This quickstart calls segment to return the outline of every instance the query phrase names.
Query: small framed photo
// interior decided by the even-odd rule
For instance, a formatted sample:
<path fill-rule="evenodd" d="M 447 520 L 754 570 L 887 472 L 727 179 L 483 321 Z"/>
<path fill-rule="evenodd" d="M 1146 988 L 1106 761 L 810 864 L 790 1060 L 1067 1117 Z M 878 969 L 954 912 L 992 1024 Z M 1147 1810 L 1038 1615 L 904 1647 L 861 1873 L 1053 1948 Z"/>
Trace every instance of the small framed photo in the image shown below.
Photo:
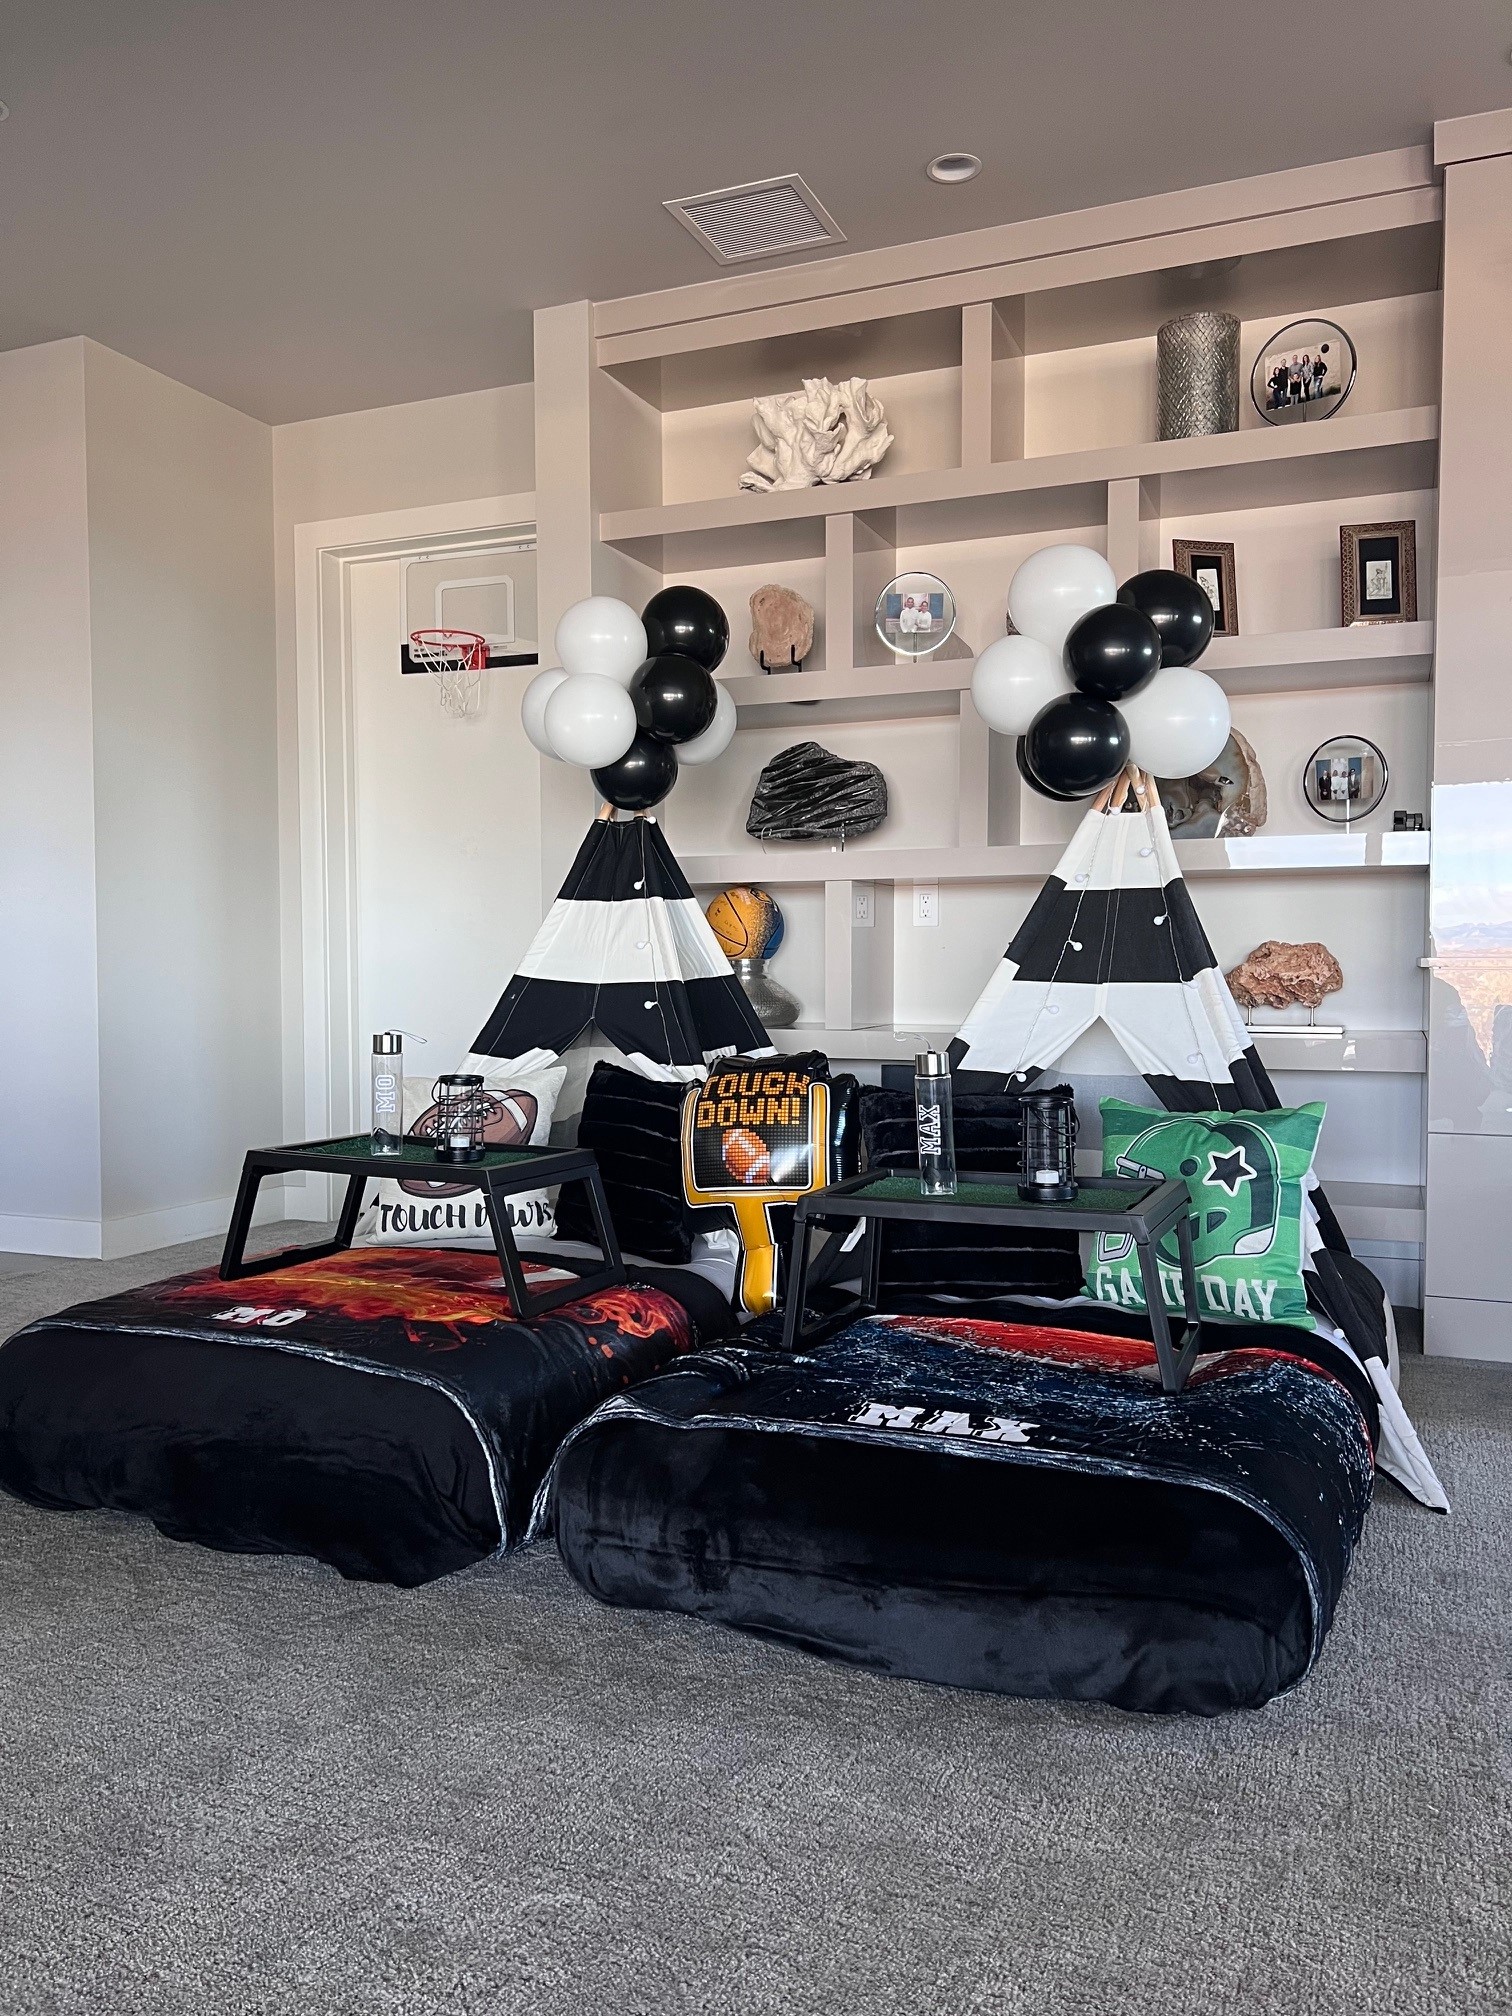
<path fill-rule="evenodd" d="M 1175 571 L 1186 575 L 1202 586 L 1214 606 L 1214 636 L 1239 635 L 1234 544 L 1229 542 L 1176 539 L 1173 543 L 1173 564 Z"/>
<path fill-rule="evenodd" d="M 1413 622 L 1417 620 L 1415 521 L 1341 526 L 1340 530 L 1342 622 L 1346 627 L 1374 623 Z"/>

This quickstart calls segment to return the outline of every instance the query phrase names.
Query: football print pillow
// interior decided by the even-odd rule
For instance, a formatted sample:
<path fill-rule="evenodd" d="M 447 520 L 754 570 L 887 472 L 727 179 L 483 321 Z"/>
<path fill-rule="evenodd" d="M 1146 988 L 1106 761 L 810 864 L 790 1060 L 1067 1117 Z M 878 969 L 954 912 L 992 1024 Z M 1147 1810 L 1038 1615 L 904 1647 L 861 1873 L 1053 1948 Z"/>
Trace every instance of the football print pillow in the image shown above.
<path fill-rule="evenodd" d="M 438 1168 L 436 1177 L 383 1178 L 371 1184 L 353 1239 L 356 1245 L 451 1246 L 494 1247 L 482 1193 L 454 1171 Z M 522 1070 L 506 1062 L 487 1060 L 490 1068 L 484 1072 L 485 1142 L 489 1147 L 542 1146 L 549 1140 L 554 1108 L 567 1072 L 562 1066 Z M 555 1233 L 555 1216 L 547 1189 L 516 1193 L 505 1200 L 516 1236 L 549 1237 Z M 406 1137 L 418 1140 L 434 1139 L 436 1112 L 432 1077 L 404 1077 L 404 1120 Z M 484 1060 L 469 1059 L 468 1069 L 481 1069 Z"/>
<path fill-rule="evenodd" d="M 1266 1322 L 1313 1328 L 1301 1273 L 1305 1255 L 1304 1194 L 1326 1109 L 1322 1103 L 1264 1112 L 1182 1114 L 1136 1107 L 1109 1097 L 1102 1101 L 1104 1175 L 1159 1178 L 1181 1177 L 1189 1188 L 1199 1310 L 1204 1321 Z M 1097 1234 L 1085 1286 L 1090 1296 L 1131 1309 L 1146 1307 L 1138 1256 L 1128 1234 Z M 1179 1251 L 1174 1231 L 1157 1246 L 1157 1260 L 1165 1302 L 1173 1313 L 1182 1309 Z"/>

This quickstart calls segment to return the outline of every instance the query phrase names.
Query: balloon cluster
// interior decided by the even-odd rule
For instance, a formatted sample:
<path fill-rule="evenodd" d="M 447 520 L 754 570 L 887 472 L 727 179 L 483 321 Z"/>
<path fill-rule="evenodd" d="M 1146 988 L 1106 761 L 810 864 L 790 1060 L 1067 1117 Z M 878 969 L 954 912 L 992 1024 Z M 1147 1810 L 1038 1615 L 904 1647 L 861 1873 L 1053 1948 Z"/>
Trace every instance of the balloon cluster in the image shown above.
<path fill-rule="evenodd" d="M 726 687 L 711 676 L 729 648 L 729 624 L 717 600 L 695 586 L 677 585 L 662 589 L 638 616 L 628 604 L 608 596 L 592 596 L 570 606 L 557 626 L 554 645 L 562 667 L 539 672 L 522 695 L 522 722 L 532 744 L 547 757 L 590 768 L 598 794 L 620 810 L 643 811 L 663 801 L 676 781 L 678 766 L 711 762 L 727 748 L 736 728 L 736 709 Z"/>
<path fill-rule="evenodd" d="M 1229 703 L 1222 688 L 1194 665 L 1213 635 L 1213 608 L 1203 588 L 1188 577 L 1163 568 L 1137 574 L 1120 587 L 1106 559 L 1092 548 L 1057 544 L 1038 551 L 1018 568 L 1009 587 L 1008 612 L 1016 632 L 990 645 L 977 660 L 972 679 L 973 702 L 990 728 L 1017 738 L 1016 758 L 1023 781 L 1043 796 L 1068 801 L 1089 797 L 1113 781 L 1128 761 L 1160 778 L 1184 778 L 1204 768 L 1219 756 L 1231 731 Z"/>

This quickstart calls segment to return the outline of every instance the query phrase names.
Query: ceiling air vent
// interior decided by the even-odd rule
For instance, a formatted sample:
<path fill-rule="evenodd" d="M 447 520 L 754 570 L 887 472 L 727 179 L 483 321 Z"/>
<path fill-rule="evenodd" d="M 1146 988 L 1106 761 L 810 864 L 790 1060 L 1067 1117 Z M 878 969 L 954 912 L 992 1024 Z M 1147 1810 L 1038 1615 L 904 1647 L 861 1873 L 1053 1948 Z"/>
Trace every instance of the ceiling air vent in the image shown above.
<path fill-rule="evenodd" d="M 788 175 L 668 202 L 664 205 L 719 263 L 734 263 L 845 242 L 845 235 L 800 176 Z"/>

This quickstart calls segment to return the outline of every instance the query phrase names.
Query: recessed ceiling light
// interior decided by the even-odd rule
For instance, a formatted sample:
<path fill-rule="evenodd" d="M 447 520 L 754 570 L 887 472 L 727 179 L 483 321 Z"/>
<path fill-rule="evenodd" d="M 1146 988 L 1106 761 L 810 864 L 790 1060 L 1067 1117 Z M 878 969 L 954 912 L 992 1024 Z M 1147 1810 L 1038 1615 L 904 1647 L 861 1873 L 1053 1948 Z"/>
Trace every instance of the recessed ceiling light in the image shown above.
<path fill-rule="evenodd" d="M 952 184 L 967 182 L 980 173 L 983 165 L 981 159 L 973 154 L 960 151 L 949 151 L 936 156 L 927 164 L 926 174 L 937 183 Z"/>

